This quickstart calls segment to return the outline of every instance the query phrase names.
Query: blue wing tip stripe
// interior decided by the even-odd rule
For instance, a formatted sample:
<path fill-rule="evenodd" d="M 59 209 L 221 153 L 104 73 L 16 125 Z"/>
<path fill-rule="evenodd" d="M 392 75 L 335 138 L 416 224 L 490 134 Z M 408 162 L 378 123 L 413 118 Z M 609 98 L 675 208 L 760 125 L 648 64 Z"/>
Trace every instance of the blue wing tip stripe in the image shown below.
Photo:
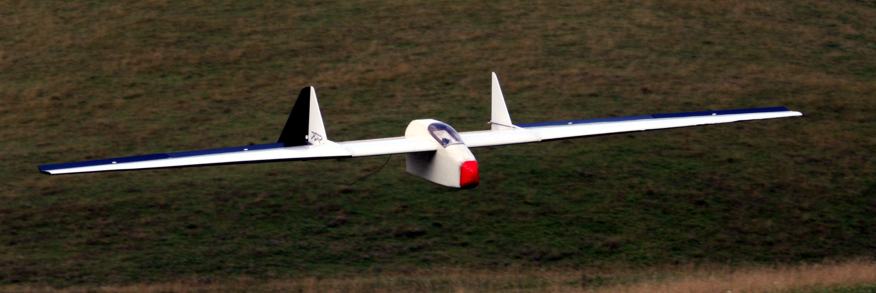
<path fill-rule="evenodd" d="M 272 143 L 270 144 L 262 144 L 234 147 L 189 151 L 170 153 L 164 153 L 134 156 L 95 160 L 76 162 L 47 164 L 39 165 L 40 172 L 48 174 L 50 171 L 62 169 L 104 165 L 145 161 L 172 158 L 186 157 L 204 155 L 228 153 L 244 151 L 270 149 L 283 147 L 283 143 Z"/>
<path fill-rule="evenodd" d="M 577 120 L 569 120 L 531 123 L 516 125 L 522 127 L 558 126 L 563 125 L 585 124 L 589 123 L 612 122 L 638 120 L 649 119 L 706 116 L 740 114 L 758 113 L 775 112 L 784 112 L 790 110 L 783 106 L 769 107 L 710 111 L 685 112 L 675 113 L 668 113 L 645 115 L 605 118 Z"/>

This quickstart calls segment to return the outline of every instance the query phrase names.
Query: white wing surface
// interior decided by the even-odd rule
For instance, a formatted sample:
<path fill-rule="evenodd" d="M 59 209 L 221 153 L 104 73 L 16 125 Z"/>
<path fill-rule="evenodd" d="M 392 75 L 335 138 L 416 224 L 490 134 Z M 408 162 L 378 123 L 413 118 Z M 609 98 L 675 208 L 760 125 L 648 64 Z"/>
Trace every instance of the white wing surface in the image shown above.
<path fill-rule="evenodd" d="M 147 169 L 246 163 L 355 157 L 433 151 L 438 147 L 437 142 L 417 137 L 412 138 L 402 137 L 353 141 L 338 143 L 328 140 L 314 87 L 306 87 L 301 90 L 277 143 L 244 146 L 192 151 L 165 153 L 66 163 L 39 165 L 39 171 L 48 174 L 62 174 L 94 172 Z"/>
<path fill-rule="evenodd" d="M 514 129 L 493 131 L 484 131 L 464 132 L 460 134 L 469 147 L 495 146 L 519 143 L 524 143 L 628 132 L 652 130 L 743 121 L 800 116 L 801 112 L 791 111 L 784 107 L 759 108 L 678 113 L 643 115 L 639 116 L 546 122 L 516 125 Z"/>
<path fill-rule="evenodd" d="M 67 163 L 39 165 L 39 170 L 44 173 L 51 174 L 62 174 L 145 169 L 244 163 L 257 163 L 277 161 L 307 160 L 395 154 L 428 151 L 434 151 L 438 145 L 434 142 L 413 138 L 398 137 L 382 139 L 353 141 L 339 143 L 326 141 L 319 144 L 287 147 L 280 143 L 180 152 L 155 154 Z"/>
<path fill-rule="evenodd" d="M 335 144 L 308 145 L 304 146 L 284 147 L 282 143 L 277 143 L 193 151 L 155 154 L 58 164 L 47 164 L 38 166 L 41 172 L 49 174 L 62 174 L 92 172 L 129 170 L 223 164 L 310 159 L 346 157 L 350 157 L 349 153 L 341 147 Z"/>
<path fill-rule="evenodd" d="M 412 138 L 400 137 L 388 138 L 339 142 L 338 144 L 344 147 L 354 157 L 397 154 L 418 152 L 435 151 L 439 145 L 434 141 L 429 139 L 417 137 Z"/>

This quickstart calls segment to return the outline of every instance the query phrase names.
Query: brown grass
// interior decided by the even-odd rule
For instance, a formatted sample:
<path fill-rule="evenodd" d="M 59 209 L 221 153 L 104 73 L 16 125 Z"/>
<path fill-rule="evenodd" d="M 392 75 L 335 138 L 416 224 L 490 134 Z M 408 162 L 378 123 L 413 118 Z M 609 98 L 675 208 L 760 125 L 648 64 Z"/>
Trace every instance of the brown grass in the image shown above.
<path fill-rule="evenodd" d="M 47 286 L 17 285 L 0 287 L 0 291 L 19 292 L 179 292 L 206 291 L 309 292 L 410 292 L 433 291 L 470 292 L 528 291 L 551 292 L 767 292 L 863 286 L 876 284 L 876 263 L 870 261 L 854 260 L 844 262 L 771 267 L 752 267 L 734 268 L 723 266 L 694 266 L 630 270 L 626 269 L 595 270 L 525 269 L 486 270 L 452 268 L 368 274 L 325 278 L 313 277 L 270 280 L 262 280 L 245 277 L 224 280 L 202 279 L 197 278 L 159 283 L 56 288 Z"/>
<path fill-rule="evenodd" d="M 761 267 L 741 269 L 723 269 L 702 271 L 698 270 L 693 270 L 686 272 L 680 276 L 663 279 L 653 279 L 640 282 L 599 288 L 598 292 L 771 292 L 807 288 L 831 287 L 870 284 L 876 282 L 876 265 L 872 262 L 853 261 L 839 264 L 823 264 L 777 267 Z"/>

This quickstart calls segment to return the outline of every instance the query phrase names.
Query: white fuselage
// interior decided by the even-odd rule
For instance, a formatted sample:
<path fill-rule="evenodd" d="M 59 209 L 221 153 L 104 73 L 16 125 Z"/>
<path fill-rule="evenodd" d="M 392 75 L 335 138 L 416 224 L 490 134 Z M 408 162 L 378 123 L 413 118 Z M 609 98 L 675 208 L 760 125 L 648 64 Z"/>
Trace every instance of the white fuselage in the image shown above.
<path fill-rule="evenodd" d="M 474 156 L 453 128 L 442 122 L 432 119 L 421 119 L 410 122 L 405 133 L 405 138 L 428 138 L 438 146 L 435 151 L 419 152 L 408 153 L 406 160 L 407 172 L 443 186 L 463 188 L 472 188 L 478 185 L 479 181 L 478 165 Z"/>

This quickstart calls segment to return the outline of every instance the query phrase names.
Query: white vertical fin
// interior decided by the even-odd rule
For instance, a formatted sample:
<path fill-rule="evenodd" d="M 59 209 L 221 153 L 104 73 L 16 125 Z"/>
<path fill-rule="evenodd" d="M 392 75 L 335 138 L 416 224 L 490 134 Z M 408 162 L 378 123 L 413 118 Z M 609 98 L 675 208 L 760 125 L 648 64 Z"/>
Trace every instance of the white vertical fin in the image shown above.
<path fill-rule="evenodd" d="M 498 130 L 511 129 L 515 128 L 512 123 L 510 116 L 505 103 L 504 97 L 501 90 L 497 76 L 495 72 L 491 72 L 492 77 L 491 100 L 492 100 L 491 107 L 491 118 L 490 122 L 491 126 L 491 130 Z"/>
<path fill-rule="evenodd" d="M 309 131 L 307 138 L 310 143 L 316 145 L 328 140 L 324 126 L 315 90 L 314 86 L 310 86 L 309 121 L 308 125 L 309 127 Z"/>

